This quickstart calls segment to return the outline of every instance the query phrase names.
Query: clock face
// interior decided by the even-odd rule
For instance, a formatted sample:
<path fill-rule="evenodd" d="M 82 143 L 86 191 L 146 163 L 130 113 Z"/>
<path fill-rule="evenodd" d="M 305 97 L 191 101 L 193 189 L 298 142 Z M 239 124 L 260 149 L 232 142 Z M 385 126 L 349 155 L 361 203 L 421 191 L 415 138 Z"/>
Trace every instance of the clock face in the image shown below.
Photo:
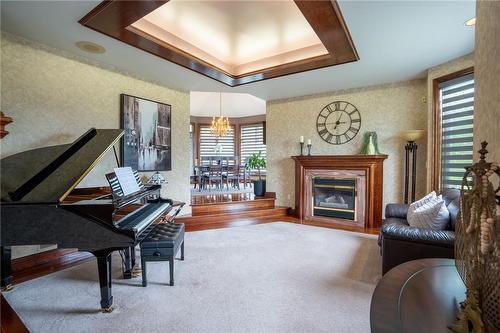
<path fill-rule="evenodd" d="M 341 101 L 338 101 L 331 103 L 324 107 L 319 114 L 317 120 L 317 131 L 321 138 L 328 143 L 337 145 L 346 143 L 352 139 L 358 134 L 361 124 L 361 117 L 359 112 L 355 106 L 347 102 Z"/>

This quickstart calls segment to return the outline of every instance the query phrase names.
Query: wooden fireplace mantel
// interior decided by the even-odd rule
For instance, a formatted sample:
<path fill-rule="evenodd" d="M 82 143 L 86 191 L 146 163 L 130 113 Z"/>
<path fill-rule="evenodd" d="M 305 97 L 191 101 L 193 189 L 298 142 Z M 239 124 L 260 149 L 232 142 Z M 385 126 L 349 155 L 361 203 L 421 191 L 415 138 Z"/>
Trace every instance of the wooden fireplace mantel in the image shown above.
<path fill-rule="evenodd" d="M 389 156 L 381 154 L 379 155 L 311 155 L 291 156 L 295 163 L 295 215 L 306 224 L 309 222 L 314 225 L 314 218 L 309 218 L 305 220 L 306 216 L 306 184 L 305 186 L 306 171 L 315 170 L 319 171 L 330 170 L 350 170 L 363 171 L 366 178 L 364 228 L 380 228 L 382 221 L 383 187 L 383 162 Z"/>

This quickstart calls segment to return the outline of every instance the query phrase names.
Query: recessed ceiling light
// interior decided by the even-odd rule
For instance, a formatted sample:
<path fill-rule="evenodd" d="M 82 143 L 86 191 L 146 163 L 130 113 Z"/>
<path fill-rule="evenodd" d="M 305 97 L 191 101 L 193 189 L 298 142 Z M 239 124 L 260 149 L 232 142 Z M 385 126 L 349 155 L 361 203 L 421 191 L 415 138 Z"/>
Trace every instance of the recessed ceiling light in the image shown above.
<path fill-rule="evenodd" d="M 476 18 L 474 18 L 476 17 L 472 18 L 466 21 L 465 24 L 467 26 L 475 26 L 476 22 Z"/>
<path fill-rule="evenodd" d="M 105 52 L 106 51 L 104 47 L 95 43 L 87 41 L 79 41 L 74 44 L 78 47 L 78 48 L 86 52 L 97 54 L 101 54 Z"/>

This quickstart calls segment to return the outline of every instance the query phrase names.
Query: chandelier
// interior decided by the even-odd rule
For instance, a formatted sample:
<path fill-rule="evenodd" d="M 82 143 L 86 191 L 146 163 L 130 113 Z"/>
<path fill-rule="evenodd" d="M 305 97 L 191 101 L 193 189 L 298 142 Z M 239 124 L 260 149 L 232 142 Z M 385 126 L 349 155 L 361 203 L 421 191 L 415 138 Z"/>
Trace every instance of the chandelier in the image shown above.
<path fill-rule="evenodd" d="M 213 117 L 212 122 L 210 128 L 210 133 L 215 136 L 218 137 L 222 137 L 227 135 L 231 129 L 228 117 L 224 118 L 222 115 L 222 93 L 220 93 L 219 115 L 219 117 Z"/>

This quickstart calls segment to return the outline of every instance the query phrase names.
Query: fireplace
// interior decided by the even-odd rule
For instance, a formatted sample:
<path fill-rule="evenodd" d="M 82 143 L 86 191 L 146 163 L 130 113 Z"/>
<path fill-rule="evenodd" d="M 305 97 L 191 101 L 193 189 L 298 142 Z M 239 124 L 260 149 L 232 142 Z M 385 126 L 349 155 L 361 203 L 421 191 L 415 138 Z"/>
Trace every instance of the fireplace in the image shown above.
<path fill-rule="evenodd" d="M 350 220 L 355 221 L 356 219 L 356 199 L 357 195 L 356 186 L 356 178 L 323 177 L 319 176 L 317 177 L 313 177 L 312 184 L 312 215 Z"/>
<path fill-rule="evenodd" d="M 304 224 L 319 225 L 330 225 L 362 231 L 367 228 L 380 228 L 382 220 L 383 174 L 383 162 L 388 155 L 335 155 L 329 156 L 313 155 L 311 156 L 293 156 L 295 163 L 295 214 Z"/>

